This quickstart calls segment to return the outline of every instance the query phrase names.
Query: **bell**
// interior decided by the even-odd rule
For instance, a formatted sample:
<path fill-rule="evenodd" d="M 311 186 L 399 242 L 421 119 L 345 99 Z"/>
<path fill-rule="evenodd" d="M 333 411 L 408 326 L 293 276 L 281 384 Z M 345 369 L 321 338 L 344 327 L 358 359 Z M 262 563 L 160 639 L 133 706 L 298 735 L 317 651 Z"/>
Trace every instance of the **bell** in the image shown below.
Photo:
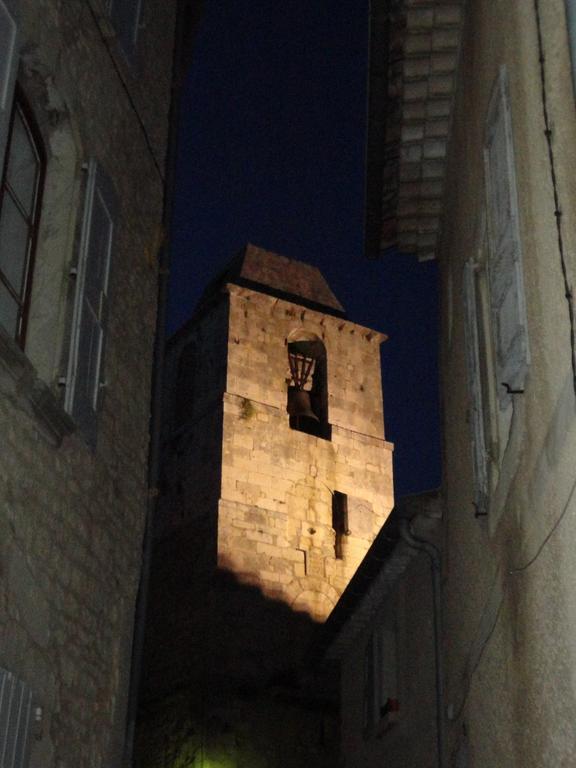
<path fill-rule="evenodd" d="M 289 389 L 288 398 L 287 410 L 290 416 L 300 418 L 308 418 L 313 420 L 319 422 L 319 419 L 313 411 L 311 407 L 310 394 L 308 391 L 293 388 Z"/>

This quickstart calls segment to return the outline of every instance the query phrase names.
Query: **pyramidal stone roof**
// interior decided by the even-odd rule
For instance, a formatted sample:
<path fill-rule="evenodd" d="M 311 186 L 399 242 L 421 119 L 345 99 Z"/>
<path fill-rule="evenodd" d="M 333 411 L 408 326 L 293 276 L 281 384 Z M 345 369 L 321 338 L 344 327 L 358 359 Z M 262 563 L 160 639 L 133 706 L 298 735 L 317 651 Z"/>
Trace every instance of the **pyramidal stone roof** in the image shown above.
<path fill-rule="evenodd" d="M 230 283 L 245 287 L 321 311 L 327 311 L 332 314 L 344 315 L 344 309 L 332 291 L 317 267 L 271 252 L 249 243 L 230 263 L 223 273 L 213 282 L 208 287 L 204 294 L 202 301 L 210 297 L 224 285 Z"/>

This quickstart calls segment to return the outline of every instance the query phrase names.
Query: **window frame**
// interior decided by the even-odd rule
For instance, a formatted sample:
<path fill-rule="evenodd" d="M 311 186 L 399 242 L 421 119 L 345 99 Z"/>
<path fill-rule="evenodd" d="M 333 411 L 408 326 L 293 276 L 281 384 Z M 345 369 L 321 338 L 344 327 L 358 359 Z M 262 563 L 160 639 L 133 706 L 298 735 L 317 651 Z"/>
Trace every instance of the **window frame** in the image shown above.
<path fill-rule="evenodd" d="M 15 121 L 17 113 L 21 115 L 24 126 L 31 139 L 31 143 L 38 159 L 39 167 L 35 182 L 34 197 L 31 215 L 27 221 L 28 233 L 21 292 L 17 295 L 0 268 L 0 281 L 18 304 L 17 330 L 13 337 L 20 348 L 24 350 L 31 303 L 32 287 L 42 208 L 42 201 L 46 176 L 47 162 L 47 155 L 42 135 L 33 112 L 21 86 L 17 82 L 13 95 L 0 184 L 0 218 L 4 199 L 7 192 L 16 205 L 15 195 L 9 191 L 7 176 Z"/>
<path fill-rule="evenodd" d="M 477 515 L 487 515 L 491 492 L 495 483 L 495 469 L 497 457 L 491 447 L 497 445 L 497 425 L 495 421 L 495 414 L 498 406 L 495 385 L 493 326 L 491 320 L 489 284 L 488 273 L 489 265 L 485 259 L 471 259 L 464 265 L 464 299 L 466 307 L 465 333 L 468 377 L 468 386 L 470 394 L 469 419 L 471 430 L 475 493 L 474 503 Z"/>
<path fill-rule="evenodd" d="M 0 667 L 0 727 L 5 735 L 4 750 L 1 756 L 3 765 L 12 765 L 21 768 L 27 768 L 30 762 L 30 755 L 32 747 L 32 733 L 34 718 L 34 695 L 32 690 L 25 681 L 6 669 Z"/>
<path fill-rule="evenodd" d="M 484 174 L 484 203 L 479 216 L 479 230 L 476 253 L 465 262 L 463 273 L 463 295 L 465 310 L 466 359 L 470 400 L 469 415 L 474 481 L 474 502 L 477 517 L 485 517 L 502 511 L 502 491 L 499 486 L 505 454 L 509 446 L 514 397 L 523 393 L 530 368 L 530 350 L 523 271 L 523 258 L 508 76 L 506 66 L 501 65 L 494 83 L 486 115 L 483 148 Z"/>
<path fill-rule="evenodd" d="M 510 390 L 520 393 L 524 391 L 531 360 L 523 272 L 523 254 L 513 133 L 509 81 L 506 65 L 501 65 L 494 83 L 486 117 L 483 152 L 485 196 L 485 226 L 487 232 L 491 306 L 494 338 L 494 360 L 498 386 L 497 394 L 501 409 L 506 408 L 510 400 Z"/>

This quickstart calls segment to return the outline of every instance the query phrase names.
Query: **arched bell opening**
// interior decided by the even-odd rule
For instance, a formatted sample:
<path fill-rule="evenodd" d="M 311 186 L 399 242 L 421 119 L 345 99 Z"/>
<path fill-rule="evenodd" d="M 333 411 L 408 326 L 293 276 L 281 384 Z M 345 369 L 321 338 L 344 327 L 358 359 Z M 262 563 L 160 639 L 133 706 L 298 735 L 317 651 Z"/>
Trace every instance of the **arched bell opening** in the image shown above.
<path fill-rule="evenodd" d="M 303 332 L 289 338 L 287 346 L 290 371 L 290 382 L 288 387 L 287 408 L 291 428 L 325 439 L 331 439 L 331 429 L 328 419 L 327 359 L 325 346 L 321 340 L 313 334 Z"/>

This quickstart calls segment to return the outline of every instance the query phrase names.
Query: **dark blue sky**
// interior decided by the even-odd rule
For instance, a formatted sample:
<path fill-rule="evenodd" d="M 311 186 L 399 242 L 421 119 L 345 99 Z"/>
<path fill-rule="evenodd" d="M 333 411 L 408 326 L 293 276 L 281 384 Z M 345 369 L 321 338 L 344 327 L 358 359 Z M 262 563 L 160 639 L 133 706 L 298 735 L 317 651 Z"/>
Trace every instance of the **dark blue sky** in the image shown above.
<path fill-rule="evenodd" d="M 192 68 L 183 95 L 177 186 L 172 237 L 172 265 L 169 330 L 174 332 L 188 317 L 205 285 L 247 241 L 318 266 L 354 321 L 386 332 L 390 338 L 383 346 L 383 374 L 387 438 L 396 443 L 395 462 L 397 496 L 439 486 L 437 382 L 437 269 L 434 263 L 419 264 L 411 257 L 392 254 L 375 263 L 363 257 L 364 151 L 366 116 L 367 6 L 366 0 L 208 0 L 197 39 Z"/>

